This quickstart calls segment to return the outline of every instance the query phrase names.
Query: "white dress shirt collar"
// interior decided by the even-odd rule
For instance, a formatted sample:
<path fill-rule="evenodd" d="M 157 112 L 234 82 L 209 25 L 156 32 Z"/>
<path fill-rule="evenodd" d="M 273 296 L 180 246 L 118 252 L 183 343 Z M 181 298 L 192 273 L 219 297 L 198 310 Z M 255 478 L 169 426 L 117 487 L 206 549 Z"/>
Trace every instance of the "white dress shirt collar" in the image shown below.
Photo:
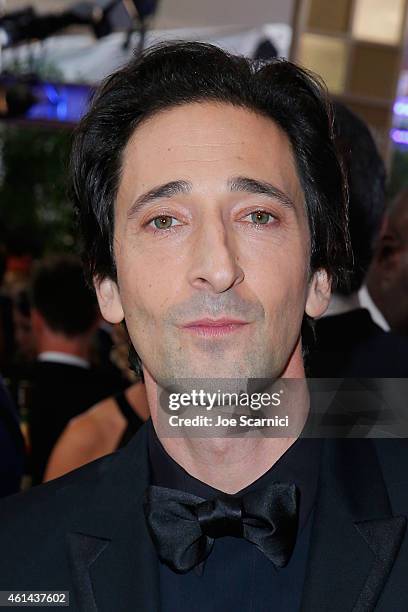
<path fill-rule="evenodd" d="M 90 368 L 90 363 L 86 360 L 77 356 L 57 351 L 44 351 L 38 355 L 38 361 L 59 363 L 76 366 L 84 368 Z"/>
<path fill-rule="evenodd" d="M 369 311 L 372 318 L 374 322 L 378 325 L 385 331 L 390 331 L 390 327 L 385 318 L 372 299 L 365 284 L 363 285 L 359 291 L 359 298 L 361 306 Z"/>

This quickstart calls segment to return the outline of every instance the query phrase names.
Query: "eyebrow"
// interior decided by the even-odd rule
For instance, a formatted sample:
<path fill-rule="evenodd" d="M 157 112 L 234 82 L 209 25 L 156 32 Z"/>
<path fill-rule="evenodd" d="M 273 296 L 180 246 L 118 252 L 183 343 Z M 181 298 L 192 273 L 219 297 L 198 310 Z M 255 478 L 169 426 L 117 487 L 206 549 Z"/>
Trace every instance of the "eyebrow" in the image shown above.
<path fill-rule="evenodd" d="M 190 193 L 192 190 L 192 183 L 182 180 L 175 180 L 154 188 L 139 196 L 131 206 L 128 212 L 128 217 L 130 218 L 140 211 L 140 209 L 156 200 L 164 199 L 168 199 L 176 195 Z"/>
<path fill-rule="evenodd" d="M 276 200 L 286 208 L 294 208 L 294 203 L 285 193 L 271 183 L 247 177 L 238 176 L 232 178 L 228 181 L 228 185 L 231 192 L 243 192 L 258 195 L 263 195 Z M 171 198 L 177 195 L 191 193 L 193 186 L 191 182 L 182 180 L 175 180 L 153 188 L 139 196 L 133 203 L 128 212 L 127 217 L 131 218 L 144 207 L 154 201 Z"/>
<path fill-rule="evenodd" d="M 258 195 L 263 195 L 276 200 L 286 208 L 294 208 L 294 204 L 290 197 L 274 185 L 268 182 L 246 177 L 234 177 L 228 182 L 231 192 L 243 192 Z"/>

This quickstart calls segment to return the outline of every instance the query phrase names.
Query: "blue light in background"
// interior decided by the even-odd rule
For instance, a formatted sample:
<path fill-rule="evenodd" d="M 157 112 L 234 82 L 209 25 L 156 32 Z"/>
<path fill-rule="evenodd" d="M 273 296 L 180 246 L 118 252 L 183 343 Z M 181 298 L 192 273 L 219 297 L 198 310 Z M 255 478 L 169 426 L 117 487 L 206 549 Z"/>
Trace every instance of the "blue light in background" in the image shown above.
<path fill-rule="evenodd" d="M 396 129 L 392 129 L 390 133 L 392 140 L 396 143 L 402 145 L 408 145 L 408 130 Z"/>
<path fill-rule="evenodd" d="M 404 97 L 399 97 L 396 101 L 393 108 L 394 114 L 400 117 L 408 117 L 408 98 Z"/>
<path fill-rule="evenodd" d="M 37 101 L 33 104 L 27 112 L 24 118 L 33 120 L 67 122 L 74 123 L 78 122 L 86 111 L 89 103 L 90 96 L 93 90 L 92 87 L 85 85 L 67 84 L 61 83 L 40 82 L 32 85 L 32 92 Z"/>

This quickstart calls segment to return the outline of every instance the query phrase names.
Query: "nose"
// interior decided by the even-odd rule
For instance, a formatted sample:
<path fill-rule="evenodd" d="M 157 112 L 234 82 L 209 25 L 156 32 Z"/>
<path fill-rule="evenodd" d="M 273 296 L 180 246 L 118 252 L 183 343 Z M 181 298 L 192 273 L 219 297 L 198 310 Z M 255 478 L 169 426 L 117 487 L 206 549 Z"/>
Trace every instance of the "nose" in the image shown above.
<path fill-rule="evenodd" d="M 242 282 L 244 278 L 244 273 L 239 260 L 236 242 L 232 233 L 225 225 L 222 219 L 209 220 L 196 231 L 196 239 L 192 248 L 191 264 L 188 275 L 190 284 L 198 289 L 210 289 L 216 293 L 221 293 Z"/>

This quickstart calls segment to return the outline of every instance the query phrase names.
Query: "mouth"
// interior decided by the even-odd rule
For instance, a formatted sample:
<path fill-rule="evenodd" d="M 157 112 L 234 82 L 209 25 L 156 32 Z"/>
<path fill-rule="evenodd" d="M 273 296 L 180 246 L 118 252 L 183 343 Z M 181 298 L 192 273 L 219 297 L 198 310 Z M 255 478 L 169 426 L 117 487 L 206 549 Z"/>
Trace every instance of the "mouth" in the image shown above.
<path fill-rule="evenodd" d="M 229 318 L 212 319 L 208 318 L 202 319 L 190 322 L 182 326 L 182 329 L 193 334 L 206 337 L 219 337 L 238 332 L 248 325 L 249 322 L 241 320 Z"/>

